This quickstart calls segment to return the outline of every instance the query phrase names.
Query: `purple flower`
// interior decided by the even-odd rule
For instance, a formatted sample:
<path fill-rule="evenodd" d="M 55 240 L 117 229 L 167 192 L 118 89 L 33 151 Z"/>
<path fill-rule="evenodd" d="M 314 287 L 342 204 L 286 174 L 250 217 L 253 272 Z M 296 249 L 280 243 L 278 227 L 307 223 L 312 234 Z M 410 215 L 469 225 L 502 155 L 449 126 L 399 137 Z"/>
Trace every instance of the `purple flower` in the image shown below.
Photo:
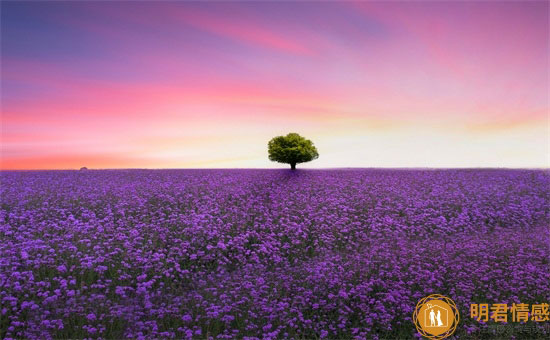
<path fill-rule="evenodd" d="M 548 270 L 550 210 L 550 176 L 543 170 L 349 170 L 286 171 L 256 170 L 176 170 L 0 172 L 0 234 L 5 236 L 0 250 L 1 314 L 10 322 L 0 325 L 0 333 L 13 338 L 55 338 L 63 328 L 63 334 L 108 338 L 191 338 L 205 336 L 220 339 L 333 338 L 413 337 L 411 315 L 419 299 L 435 291 L 453 298 L 464 315 L 469 314 L 469 304 L 483 293 L 488 303 L 540 303 L 550 290 L 550 274 Z M 471 337 L 490 325 L 462 317 L 455 337 Z M 73 325 L 83 325 L 80 333 Z"/>

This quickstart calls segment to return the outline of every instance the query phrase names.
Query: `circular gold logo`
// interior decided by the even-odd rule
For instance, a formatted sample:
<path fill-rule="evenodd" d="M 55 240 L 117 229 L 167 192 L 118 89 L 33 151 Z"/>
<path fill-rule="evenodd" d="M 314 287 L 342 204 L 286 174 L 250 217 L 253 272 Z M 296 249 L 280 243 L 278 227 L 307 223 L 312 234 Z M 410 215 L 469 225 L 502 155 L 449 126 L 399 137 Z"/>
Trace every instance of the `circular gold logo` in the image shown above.
<path fill-rule="evenodd" d="M 452 335 L 455 331 L 460 318 L 458 310 L 453 300 L 440 294 L 433 294 L 421 299 L 417 304 L 413 316 L 413 320 L 419 333 L 421 333 L 424 337 L 435 340 L 443 339 Z"/>

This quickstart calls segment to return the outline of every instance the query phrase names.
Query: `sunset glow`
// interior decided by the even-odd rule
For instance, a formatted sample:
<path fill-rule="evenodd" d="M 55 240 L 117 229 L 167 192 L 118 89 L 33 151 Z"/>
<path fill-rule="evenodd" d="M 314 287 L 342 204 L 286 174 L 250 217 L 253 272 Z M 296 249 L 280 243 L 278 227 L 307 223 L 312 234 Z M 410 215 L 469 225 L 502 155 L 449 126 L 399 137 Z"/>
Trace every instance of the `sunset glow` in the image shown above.
<path fill-rule="evenodd" d="M 271 3 L 237 2 L 2 2 L 1 169 L 147 168 L 288 167 L 267 160 L 267 143 L 273 136 L 296 132 L 314 141 L 321 157 L 303 167 L 549 167 L 548 80 L 548 1 L 534 2 L 407 2 L 369 3 L 293 2 Z"/>

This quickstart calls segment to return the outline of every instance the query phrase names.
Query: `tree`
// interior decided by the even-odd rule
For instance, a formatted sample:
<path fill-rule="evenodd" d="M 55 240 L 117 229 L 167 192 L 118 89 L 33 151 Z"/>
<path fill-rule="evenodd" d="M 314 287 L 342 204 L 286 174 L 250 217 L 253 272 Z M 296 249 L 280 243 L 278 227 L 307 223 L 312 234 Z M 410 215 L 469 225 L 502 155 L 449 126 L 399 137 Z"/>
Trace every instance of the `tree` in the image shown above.
<path fill-rule="evenodd" d="M 268 144 L 268 149 L 269 159 L 276 162 L 290 164 L 292 170 L 296 170 L 296 164 L 301 163 L 308 162 L 312 160 L 317 159 L 319 155 L 317 150 L 312 141 L 308 140 L 296 133 L 290 133 L 285 136 L 277 136 L 270 140 Z"/>

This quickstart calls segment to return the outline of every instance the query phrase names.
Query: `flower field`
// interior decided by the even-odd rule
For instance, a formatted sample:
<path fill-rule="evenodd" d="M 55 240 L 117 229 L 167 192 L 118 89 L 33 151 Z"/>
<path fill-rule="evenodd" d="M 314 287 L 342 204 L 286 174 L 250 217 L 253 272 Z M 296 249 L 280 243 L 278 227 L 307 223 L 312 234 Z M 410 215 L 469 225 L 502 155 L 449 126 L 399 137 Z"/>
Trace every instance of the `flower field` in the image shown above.
<path fill-rule="evenodd" d="M 139 170 L 0 172 L 0 338 L 224 338 L 298 339 L 413 338 L 417 332 L 411 318 L 418 299 L 435 292 L 453 298 L 461 313 L 461 320 L 454 337 L 497 338 L 488 325 L 469 318 L 470 303 L 550 303 L 550 173 L 536 170 L 284 170 Z M 524 338 L 549 337 L 550 329 L 530 321 L 534 329 Z"/>

